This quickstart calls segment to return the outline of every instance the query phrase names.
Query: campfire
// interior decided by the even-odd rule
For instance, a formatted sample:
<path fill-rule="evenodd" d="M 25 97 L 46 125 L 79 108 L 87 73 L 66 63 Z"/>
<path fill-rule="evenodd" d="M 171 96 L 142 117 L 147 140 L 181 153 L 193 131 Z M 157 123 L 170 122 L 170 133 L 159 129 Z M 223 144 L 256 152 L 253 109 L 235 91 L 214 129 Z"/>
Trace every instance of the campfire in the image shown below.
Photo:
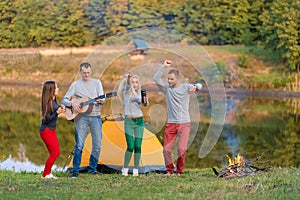
<path fill-rule="evenodd" d="M 251 162 L 246 160 L 243 155 L 238 154 L 235 158 L 232 158 L 228 155 L 226 155 L 228 161 L 228 165 L 219 172 L 214 168 L 212 168 L 217 177 L 222 178 L 231 178 L 242 177 L 250 175 L 254 175 L 256 172 L 261 171 L 266 171 L 271 167 L 257 167 L 252 165 Z"/>

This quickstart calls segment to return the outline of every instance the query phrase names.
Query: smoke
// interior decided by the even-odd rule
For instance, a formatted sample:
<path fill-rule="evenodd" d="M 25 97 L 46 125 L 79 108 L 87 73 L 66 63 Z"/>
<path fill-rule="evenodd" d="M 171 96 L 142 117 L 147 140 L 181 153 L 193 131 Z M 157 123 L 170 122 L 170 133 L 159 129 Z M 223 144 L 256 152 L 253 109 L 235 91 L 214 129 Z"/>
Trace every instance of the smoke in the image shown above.
<path fill-rule="evenodd" d="M 235 133 L 234 134 L 233 127 L 230 125 L 228 125 L 229 127 L 225 129 L 224 128 L 223 135 L 224 137 L 228 147 L 228 150 L 232 155 L 234 157 L 238 154 L 240 150 L 241 140 L 240 136 Z"/>

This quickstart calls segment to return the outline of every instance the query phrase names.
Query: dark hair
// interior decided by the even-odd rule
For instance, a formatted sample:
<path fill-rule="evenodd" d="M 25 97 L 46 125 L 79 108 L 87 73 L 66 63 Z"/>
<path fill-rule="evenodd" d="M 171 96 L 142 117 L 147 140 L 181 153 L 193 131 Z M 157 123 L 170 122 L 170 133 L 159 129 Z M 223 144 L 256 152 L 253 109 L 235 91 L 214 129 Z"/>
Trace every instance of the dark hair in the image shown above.
<path fill-rule="evenodd" d="M 80 66 L 80 72 L 81 72 L 83 67 L 86 68 L 92 68 L 90 63 L 84 62 L 85 63 L 81 63 Z"/>
<path fill-rule="evenodd" d="M 54 112 L 53 104 L 52 103 L 53 97 L 55 94 L 56 85 L 55 81 L 46 81 L 43 85 L 42 94 L 41 109 L 42 115 L 42 119 L 43 121 L 46 117 L 47 113 L 53 114 Z"/>
<path fill-rule="evenodd" d="M 168 73 L 169 74 L 174 74 L 178 79 L 180 72 L 179 74 L 179 70 L 175 69 L 171 69 Z"/>

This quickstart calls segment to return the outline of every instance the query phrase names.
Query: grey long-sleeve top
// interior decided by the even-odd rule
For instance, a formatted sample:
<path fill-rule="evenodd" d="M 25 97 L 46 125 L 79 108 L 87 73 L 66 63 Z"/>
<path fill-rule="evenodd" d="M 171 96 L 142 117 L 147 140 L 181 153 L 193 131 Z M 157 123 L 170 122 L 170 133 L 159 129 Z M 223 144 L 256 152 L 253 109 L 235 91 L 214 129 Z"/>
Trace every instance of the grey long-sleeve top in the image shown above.
<path fill-rule="evenodd" d="M 181 84 L 177 87 L 176 88 L 170 87 L 168 83 L 161 80 L 161 78 L 165 70 L 165 66 L 160 66 L 158 70 L 156 72 L 153 77 L 153 79 L 161 90 L 165 93 L 168 110 L 168 123 L 185 123 L 190 122 L 189 107 L 190 96 L 189 89 L 194 86 L 196 86 L 198 91 L 199 90 L 203 87 L 200 83 L 194 84 L 189 84 L 185 83 Z"/>
<path fill-rule="evenodd" d="M 72 106 L 70 99 L 75 97 L 75 98 L 79 99 L 84 97 L 88 97 L 89 99 L 93 99 L 99 96 L 104 94 L 103 88 L 101 83 L 99 79 L 90 78 L 90 80 L 88 81 L 84 81 L 80 79 L 72 83 L 64 97 L 62 101 L 62 104 L 69 107 Z M 92 112 L 87 115 L 90 116 L 100 116 L 101 112 L 100 111 L 100 104 L 96 103 L 94 103 Z M 103 101 L 102 104 L 104 104 L 105 100 L 103 97 Z"/>
<path fill-rule="evenodd" d="M 140 107 L 141 103 L 141 95 L 139 91 L 136 95 L 132 95 L 130 91 L 131 85 L 130 85 L 126 83 L 124 93 L 124 115 L 135 116 L 139 116 L 139 117 L 143 116 L 143 114 Z"/>

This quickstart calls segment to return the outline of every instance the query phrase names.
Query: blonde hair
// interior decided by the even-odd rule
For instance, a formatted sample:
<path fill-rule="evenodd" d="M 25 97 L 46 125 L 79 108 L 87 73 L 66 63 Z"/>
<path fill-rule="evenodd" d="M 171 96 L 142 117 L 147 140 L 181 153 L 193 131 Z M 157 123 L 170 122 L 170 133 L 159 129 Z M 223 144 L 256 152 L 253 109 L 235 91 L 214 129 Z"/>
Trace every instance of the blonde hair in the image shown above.
<path fill-rule="evenodd" d="M 129 80 L 131 86 L 130 91 L 132 96 L 138 94 L 136 93 L 140 92 L 141 88 L 140 81 L 139 82 L 139 77 L 136 75 L 132 75 Z M 131 85 L 133 79 L 137 79 L 138 83 L 138 91 L 134 90 L 133 85 L 132 87 L 132 83 Z"/>
<path fill-rule="evenodd" d="M 139 93 L 141 89 L 140 80 L 139 82 L 139 77 L 136 75 L 134 74 L 130 77 L 129 82 L 131 86 L 131 88 L 129 89 L 131 96 L 133 96 Z M 118 96 L 119 96 L 121 101 L 123 101 L 123 96 L 126 84 L 127 84 L 127 80 L 128 80 L 127 76 L 123 78 L 120 82 L 118 89 Z M 131 83 L 134 78 L 136 78 L 138 80 L 139 88 L 138 86 L 138 91 L 135 91 L 134 88 L 133 88 Z"/>

